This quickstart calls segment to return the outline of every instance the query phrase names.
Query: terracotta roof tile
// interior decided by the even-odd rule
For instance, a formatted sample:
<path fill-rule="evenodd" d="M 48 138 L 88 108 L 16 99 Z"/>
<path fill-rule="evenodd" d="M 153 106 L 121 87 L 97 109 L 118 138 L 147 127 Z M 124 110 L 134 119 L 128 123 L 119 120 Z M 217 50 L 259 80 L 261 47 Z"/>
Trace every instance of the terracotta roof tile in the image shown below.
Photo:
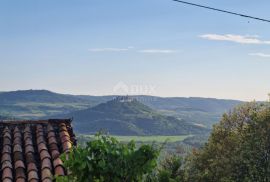
<path fill-rule="evenodd" d="M 31 145 L 29 145 L 25 147 L 25 152 L 28 153 L 34 153 L 35 151 L 33 146 Z"/>
<path fill-rule="evenodd" d="M 54 150 L 51 152 L 52 158 L 53 159 L 55 159 L 59 157 L 60 156 L 60 152 L 58 150 Z"/>
<path fill-rule="evenodd" d="M 66 142 L 64 143 L 63 144 L 63 151 L 66 152 L 70 150 L 72 146 L 71 142 Z"/>
<path fill-rule="evenodd" d="M 6 145 L 10 145 L 10 147 L 12 143 L 10 138 L 6 138 L 6 136 L 3 140 L 3 143 Z"/>
<path fill-rule="evenodd" d="M 48 151 L 44 150 L 40 152 L 40 157 L 41 161 L 47 158 L 50 159 L 51 159 L 51 157 Z"/>
<path fill-rule="evenodd" d="M 2 177 L 3 182 L 5 179 L 11 179 L 12 181 L 13 177 L 12 170 L 11 168 L 6 168 L 3 170 Z"/>
<path fill-rule="evenodd" d="M 21 146 L 22 142 L 22 139 L 18 137 L 16 138 L 14 138 L 13 144 L 16 145 L 16 144 L 20 144 Z"/>
<path fill-rule="evenodd" d="M 11 157 L 10 154 L 6 153 L 2 155 L 1 163 L 3 163 L 5 161 L 11 161 Z"/>
<path fill-rule="evenodd" d="M 52 173 L 50 169 L 46 168 L 44 168 L 43 170 L 42 168 L 41 177 L 42 175 L 42 180 L 48 179 L 52 179 L 53 175 L 52 177 Z"/>
<path fill-rule="evenodd" d="M 53 131 L 48 131 L 48 135 L 47 136 L 48 138 L 52 137 L 56 137 L 55 132 Z"/>
<path fill-rule="evenodd" d="M 26 182 L 26 179 L 24 178 L 18 178 L 17 177 L 16 182 Z"/>
<path fill-rule="evenodd" d="M 26 126 L 23 131 L 24 135 L 27 133 L 29 133 L 31 136 L 31 130 L 30 126 Z"/>
<path fill-rule="evenodd" d="M 52 125 L 50 123 L 47 127 L 47 131 L 49 134 L 50 131 L 54 131 L 54 129 Z"/>
<path fill-rule="evenodd" d="M 13 155 L 14 161 L 23 160 L 24 160 L 23 155 L 21 152 L 14 152 Z"/>
<path fill-rule="evenodd" d="M 47 178 L 42 181 L 43 182 L 52 182 L 52 180 Z"/>
<path fill-rule="evenodd" d="M 13 182 L 13 180 L 11 179 L 6 179 L 8 178 L 4 179 L 3 178 L 3 182 Z"/>
<path fill-rule="evenodd" d="M 31 171 L 29 172 L 28 173 L 28 181 L 34 180 L 33 181 L 35 180 L 38 181 L 39 180 L 38 173 L 37 171 Z"/>
<path fill-rule="evenodd" d="M 13 148 L 13 149 L 14 154 L 16 152 L 21 152 L 22 154 L 22 146 L 19 144 L 15 144 Z"/>
<path fill-rule="evenodd" d="M 60 151 L 59 150 L 58 145 L 55 143 L 51 143 L 50 145 L 49 143 L 49 148 L 51 152 L 54 150 Z"/>
<path fill-rule="evenodd" d="M 43 126 L 41 124 L 37 124 L 39 125 L 36 125 L 36 129 L 37 133 L 38 131 L 42 131 L 43 133 Z"/>
<path fill-rule="evenodd" d="M 14 132 L 14 138 L 20 138 L 21 140 L 22 136 L 21 133 L 16 132 L 15 134 Z"/>
<path fill-rule="evenodd" d="M 15 169 L 20 168 L 26 169 L 25 168 L 25 166 L 23 161 L 21 160 L 19 160 L 15 162 Z"/>
<path fill-rule="evenodd" d="M 0 169 L 4 170 L 4 169 L 8 168 L 12 169 L 13 168 L 12 165 L 11 161 L 6 161 L 2 163 L 2 168 Z"/>
<path fill-rule="evenodd" d="M 37 139 L 37 144 L 44 143 L 45 143 L 45 140 L 43 136 L 38 136 Z"/>
<path fill-rule="evenodd" d="M 65 142 L 70 142 L 70 136 L 64 135 L 65 136 L 61 137 L 61 141 L 64 143 Z"/>
<path fill-rule="evenodd" d="M 16 171 L 16 179 L 22 179 L 20 178 L 26 179 L 26 175 L 24 169 L 25 168 L 17 168 Z"/>
<path fill-rule="evenodd" d="M 42 143 L 38 144 L 38 152 L 40 153 L 44 150 L 48 151 L 47 147 L 45 143 Z"/>
<path fill-rule="evenodd" d="M 38 171 L 37 167 L 35 163 L 31 162 L 32 163 L 28 163 L 27 168 L 28 173 L 29 172 L 34 171 L 38 172 Z"/>
<path fill-rule="evenodd" d="M 4 136 L 2 137 L 7 138 L 11 139 L 11 133 L 8 131 L 4 131 Z"/>
<path fill-rule="evenodd" d="M 64 168 L 61 166 L 57 166 L 55 169 L 55 175 L 60 176 L 64 176 L 65 175 Z"/>
<path fill-rule="evenodd" d="M 1 181 L 5 182 L 13 182 L 13 180 L 9 179 L 5 179 Z"/>
<path fill-rule="evenodd" d="M 14 128 L 14 133 L 21 133 L 21 132 L 17 126 Z"/>
<path fill-rule="evenodd" d="M 55 159 L 53 162 L 54 168 L 55 168 L 59 166 L 63 166 L 63 163 L 61 159 L 59 158 Z"/>
<path fill-rule="evenodd" d="M 64 136 L 68 136 L 69 138 L 69 133 L 66 131 L 62 131 L 60 132 L 60 136 L 61 140 Z"/>
<path fill-rule="evenodd" d="M 11 146 L 7 145 L 4 145 L 3 147 L 2 154 L 7 153 L 11 154 Z"/>
<path fill-rule="evenodd" d="M 33 146 L 33 141 L 29 138 L 25 140 L 25 146 Z"/>
<path fill-rule="evenodd" d="M 57 141 L 55 137 L 50 137 L 49 139 L 48 137 L 48 142 L 50 145 L 53 144 L 57 144 Z"/>
<path fill-rule="evenodd" d="M 51 171 L 52 169 L 52 167 L 51 160 L 47 158 L 45 158 L 42 162 L 41 170 L 42 168 L 42 170 L 46 168 L 50 169 Z"/>
<path fill-rule="evenodd" d="M 17 121 L 6 123 L 8 122 L 0 122 L 0 153 L 1 153 L 0 157 L 1 161 L 0 166 L 1 171 L 0 174 L 0 181 L 5 182 L 45 182 L 53 182 L 53 175 L 65 176 L 65 171 L 63 163 L 59 157 L 61 151 L 68 152 L 72 145 L 77 144 L 70 124 L 70 120 L 49 120 L 47 121 Z"/>

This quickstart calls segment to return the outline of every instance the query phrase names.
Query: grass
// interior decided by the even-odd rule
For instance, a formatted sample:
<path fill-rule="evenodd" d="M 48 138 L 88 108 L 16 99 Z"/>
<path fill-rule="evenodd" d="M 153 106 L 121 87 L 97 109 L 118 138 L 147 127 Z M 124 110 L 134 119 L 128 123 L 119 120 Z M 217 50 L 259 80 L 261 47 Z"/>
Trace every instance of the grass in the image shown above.
<path fill-rule="evenodd" d="M 166 141 L 167 142 L 180 142 L 187 138 L 193 136 L 191 135 L 180 135 L 178 136 L 112 136 L 114 137 L 118 140 L 122 142 L 128 142 L 132 140 L 134 140 L 136 142 L 158 142 L 162 143 Z M 95 137 L 92 135 L 82 135 L 85 137 L 90 138 Z"/>
<path fill-rule="evenodd" d="M 127 142 L 133 140 L 137 142 L 154 142 L 152 141 L 159 142 L 166 142 L 164 141 L 171 142 L 177 142 L 182 141 L 187 138 L 191 136 L 189 135 L 185 135 L 181 136 L 113 136 L 115 137 L 120 141 Z"/>

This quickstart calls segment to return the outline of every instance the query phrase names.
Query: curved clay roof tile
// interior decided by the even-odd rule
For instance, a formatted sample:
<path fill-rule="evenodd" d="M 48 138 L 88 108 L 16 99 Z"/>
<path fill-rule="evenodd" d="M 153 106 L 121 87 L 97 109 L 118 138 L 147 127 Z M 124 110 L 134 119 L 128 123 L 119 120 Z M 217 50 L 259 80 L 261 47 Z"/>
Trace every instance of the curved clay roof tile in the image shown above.
<path fill-rule="evenodd" d="M 56 158 L 53 162 L 54 168 L 58 167 L 59 166 L 63 166 L 63 162 L 60 158 Z"/>
<path fill-rule="evenodd" d="M 2 154 L 7 153 L 11 154 L 11 146 L 8 145 L 4 145 L 3 148 Z"/>
<path fill-rule="evenodd" d="M 47 127 L 47 131 L 50 132 L 50 131 L 54 131 L 54 129 L 50 123 Z"/>
<path fill-rule="evenodd" d="M 64 176 L 65 175 L 64 168 L 62 166 L 58 166 L 54 169 L 56 170 L 54 171 L 56 176 Z"/>
<path fill-rule="evenodd" d="M 55 132 L 51 131 L 49 133 L 48 131 L 47 137 L 48 139 L 52 137 L 56 137 Z"/>
<path fill-rule="evenodd" d="M 60 156 L 60 152 L 57 150 L 52 150 L 51 152 L 53 160 L 54 159 L 55 159 L 59 157 Z"/>
<path fill-rule="evenodd" d="M 3 139 L 3 145 L 10 145 L 11 147 L 12 144 L 11 139 L 6 137 Z"/>
<path fill-rule="evenodd" d="M 24 179 L 25 180 L 26 179 L 26 175 L 24 169 L 22 168 L 17 168 L 15 173 L 17 174 L 15 174 L 16 178 L 15 176 L 17 182 L 18 179 L 22 180 Z"/>
<path fill-rule="evenodd" d="M 15 127 L 13 133 L 14 131 L 14 134 L 18 132 L 18 133 L 22 133 L 21 132 L 20 130 L 17 126 Z"/>
<path fill-rule="evenodd" d="M 42 162 L 41 166 L 41 170 L 44 170 L 42 169 L 48 168 L 48 169 L 52 170 L 52 167 L 51 160 L 47 158 L 45 158 Z"/>
<path fill-rule="evenodd" d="M 42 153 L 40 152 L 44 150 L 48 151 L 48 149 L 46 145 L 44 144 L 46 143 L 42 143 L 38 144 L 38 149 L 39 153 Z"/>
<path fill-rule="evenodd" d="M 14 133 L 14 138 L 22 138 L 22 134 L 18 132 Z"/>
<path fill-rule="evenodd" d="M 2 180 L 3 182 L 7 180 L 13 180 L 13 176 L 12 169 L 10 168 L 5 168 L 3 171 L 2 176 Z"/>
<path fill-rule="evenodd" d="M 1 169 L 3 170 L 7 168 L 12 169 L 13 169 L 11 161 L 4 161 L 2 164 L 2 168 Z"/>
<path fill-rule="evenodd" d="M 44 150 L 42 152 L 41 150 L 40 157 L 41 161 L 42 161 L 46 158 L 47 158 L 51 159 L 51 157 L 49 153 L 47 152 L 49 151 Z"/>
<path fill-rule="evenodd" d="M 27 167 L 27 172 L 30 173 L 32 171 L 38 172 L 38 171 L 37 167 L 35 163 L 32 162 L 28 164 Z"/>
<path fill-rule="evenodd" d="M 28 174 L 28 181 L 31 182 L 29 181 L 34 182 L 35 180 L 35 182 L 39 181 L 38 173 L 35 171 L 30 171 Z"/>
<path fill-rule="evenodd" d="M 52 180 L 52 174 L 50 169 L 46 168 L 42 170 L 41 173 L 42 181 L 47 180 Z"/>
<path fill-rule="evenodd" d="M 31 134 L 32 133 L 31 130 L 30 126 L 26 126 L 23 131 L 24 134 L 28 133 Z"/>
<path fill-rule="evenodd" d="M 13 151 L 16 152 L 22 152 L 22 146 L 19 144 L 15 144 L 13 148 Z"/>
<path fill-rule="evenodd" d="M 1 162 L 2 163 L 6 161 L 11 161 L 11 155 L 7 153 L 6 153 L 2 155 Z"/>
<path fill-rule="evenodd" d="M 27 145 L 25 148 L 25 153 L 34 153 L 35 151 L 33 146 L 31 145 Z"/>
<path fill-rule="evenodd" d="M 15 162 L 15 169 L 21 168 L 25 169 L 25 165 L 24 165 L 23 161 L 19 160 Z"/>
<path fill-rule="evenodd" d="M 9 132 L 4 132 L 4 133 L 3 137 L 6 138 L 7 138 L 11 139 L 12 137 L 11 138 L 11 133 Z"/>

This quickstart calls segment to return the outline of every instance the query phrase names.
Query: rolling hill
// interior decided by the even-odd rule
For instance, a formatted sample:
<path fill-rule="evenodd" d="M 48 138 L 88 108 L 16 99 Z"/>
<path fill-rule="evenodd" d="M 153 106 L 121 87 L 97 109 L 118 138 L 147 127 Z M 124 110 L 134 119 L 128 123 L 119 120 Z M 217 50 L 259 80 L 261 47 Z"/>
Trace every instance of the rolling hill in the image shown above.
<path fill-rule="evenodd" d="M 99 105 L 115 98 L 117 96 L 99 96 L 77 95 L 60 94 L 45 90 L 20 90 L 22 91 L 0 92 L 0 115 L 8 116 L 12 116 L 19 119 L 30 119 L 49 118 L 57 115 L 61 115 L 76 111 L 83 110 Z M 218 122 L 223 113 L 228 111 L 237 105 L 241 103 L 241 101 L 233 100 L 227 100 L 208 98 L 187 98 L 181 97 L 169 98 L 150 96 L 131 96 L 131 98 L 136 98 L 138 101 L 164 115 L 176 117 L 181 120 L 184 120 L 211 128 L 213 124 Z"/>
<path fill-rule="evenodd" d="M 117 98 L 107 102 L 88 109 L 72 112 L 68 114 L 59 116 L 57 117 L 64 118 L 68 118 L 73 117 L 74 119 L 73 124 L 75 129 L 78 133 L 87 134 L 94 134 L 100 130 L 104 130 L 114 135 L 179 135 L 198 134 L 207 133 L 209 130 L 203 127 L 197 126 L 186 121 L 177 119 L 177 118 L 170 116 L 165 116 L 160 114 L 154 110 L 136 100 L 131 98 L 127 99 L 123 97 L 117 97 Z"/>
<path fill-rule="evenodd" d="M 107 99 L 104 97 L 88 96 L 72 95 L 60 94 L 45 90 L 21 90 L 23 91 L 0 92 L 0 113 L 3 113 L 5 115 L 11 115 L 17 118 L 26 119 L 35 119 L 45 117 L 49 117 L 58 114 L 68 113 L 74 111 L 88 108 L 96 105 L 102 102 L 105 102 L 111 98 Z"/>

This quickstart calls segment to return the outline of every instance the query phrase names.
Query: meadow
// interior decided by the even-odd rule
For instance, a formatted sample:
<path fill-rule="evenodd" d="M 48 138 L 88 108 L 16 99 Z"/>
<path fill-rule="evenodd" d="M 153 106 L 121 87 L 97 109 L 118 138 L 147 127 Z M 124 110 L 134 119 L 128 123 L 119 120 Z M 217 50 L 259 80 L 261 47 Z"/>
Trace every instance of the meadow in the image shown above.
<path fill-rule="evenodd" d="M 128 142 L 134 140 L 132 141 L 139 142 L 145 142 L 143 143 L 154 142 L 162 143 L 166 142 L 169 143 L 180 142 L 186 139 L 187 138 L 194 136 L 192 135 L 187 135 L 169 136 L 124 136 L 112 135 L 119 141 L 124 142 Z M 80 139 L 82 138 L 88 140 L 92 140 L 90 139 L 94 137 L 94 135 L 79 135 L 78 138 Z"/>

